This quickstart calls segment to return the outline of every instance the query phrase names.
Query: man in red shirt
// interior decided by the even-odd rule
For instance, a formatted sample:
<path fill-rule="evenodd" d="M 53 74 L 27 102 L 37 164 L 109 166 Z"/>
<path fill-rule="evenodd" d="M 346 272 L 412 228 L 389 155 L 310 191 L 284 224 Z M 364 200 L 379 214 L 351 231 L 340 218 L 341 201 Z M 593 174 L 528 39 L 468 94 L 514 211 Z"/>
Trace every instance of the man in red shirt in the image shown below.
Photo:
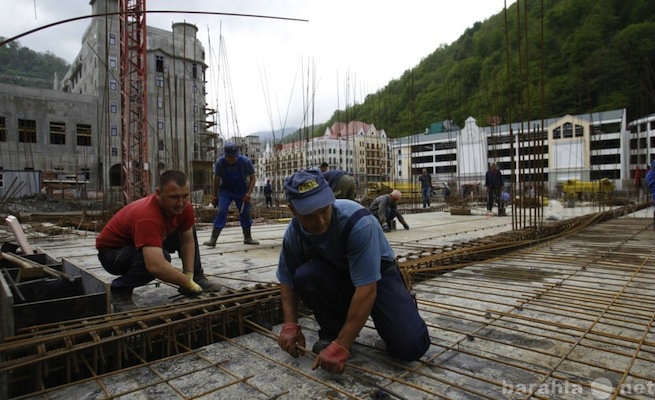
<path fill-rule="evenodd" d="M 146 285 L 155 278 L 179 286 L 178 292 L 188 296 L 196 296 L 205 291 L 217 291 L 221 286 L 210 281 L 205 277 L 201 264 L 196 233 L 194 228 L 195 220 L 193 208 L 189 201 L 190 193 L 190 186 L 186 175 L 179 171 L 171 170 L 163 173 L 160 178 L 159 186 L 155 193 L 126 205 L 115 214 L 105 226 L 96 239 L 96 246 L 101 264 L 108 272 L 120 276 L 111 282 L 112 302 L 125 309 L 135 307 L 131 297 L 135 287 Z M 171 253 L 177 251 L 182 261 L 183 271 L 176 269 L 171 263 Z"/>

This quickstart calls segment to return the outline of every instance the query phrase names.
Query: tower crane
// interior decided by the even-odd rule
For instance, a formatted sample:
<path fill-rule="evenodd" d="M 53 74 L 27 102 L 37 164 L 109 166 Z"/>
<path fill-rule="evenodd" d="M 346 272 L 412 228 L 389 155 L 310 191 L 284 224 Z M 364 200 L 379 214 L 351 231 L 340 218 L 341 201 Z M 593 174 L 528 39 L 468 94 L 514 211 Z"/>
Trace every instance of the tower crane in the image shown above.
<path fill-rule="evenodd" d="M 147 99 L 146 8 L 146 0 L 119 0 L 120 22 L 120 61 L 121 97 L 121 127 L 122 137 L 121 146 L 122 196 L 125 204 L 145 196 L 149 190 L 149 184 Z"/>

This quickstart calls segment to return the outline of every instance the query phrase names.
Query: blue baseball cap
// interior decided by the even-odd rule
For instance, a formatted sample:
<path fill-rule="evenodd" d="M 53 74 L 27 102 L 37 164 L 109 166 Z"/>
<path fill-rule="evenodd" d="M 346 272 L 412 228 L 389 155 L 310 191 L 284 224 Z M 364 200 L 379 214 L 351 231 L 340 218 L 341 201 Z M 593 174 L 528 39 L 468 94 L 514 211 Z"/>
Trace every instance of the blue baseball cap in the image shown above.
<path fill-rule="evenodd" d="M 308 215 L 335 202 L 335 198 L 334 193 L 323 176 L 323 173 L 317 169 L 298 170 L 292 175 L 285 178 L 284 185 L 285 193 L 287 201 L 292 205 L 298 214 L 303 215 Z"/>
<path fill-rule="evenodd" d="M 226 143 L 224 147 L 224 155 L 233 155 L 235 156 L 239 154 L 237 145 L 233 143 Z"/>

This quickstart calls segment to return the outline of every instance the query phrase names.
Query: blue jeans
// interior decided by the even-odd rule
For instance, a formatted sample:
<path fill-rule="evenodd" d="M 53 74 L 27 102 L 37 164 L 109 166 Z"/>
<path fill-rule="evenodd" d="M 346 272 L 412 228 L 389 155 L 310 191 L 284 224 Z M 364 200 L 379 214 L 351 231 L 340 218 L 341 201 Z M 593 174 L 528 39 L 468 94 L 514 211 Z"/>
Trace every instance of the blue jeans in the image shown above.
<path fill-rule="evenodd" d="M 99 250 L 98 257 L 104 269 L 111 274 L 120 276 L 112 281 L 111 286 L 112 292 L 132 292 L 135 287 L 143 286 L 155 279 L 146 269 L 145 263 L 142 251 L 131 245 L 120 248 Z M 176 231 L 164 240 L 162 247 L 163 255 L 170 262 L 172 253 L 180 251 L 180 234 Z M 195 247 L 194 276 L 197 277 L 203 274 L 196 231 L 194 226 L 193 233 Z"/>
<path fill-rule="evenodd" d="M 422 188 L 422 192 L 423 208 L 429 207 L 430 205 L 430 200 L 431 188 L 429 187 L 424 187 L 426 188 Z"/>
<path fill-rule="evenodd" d="M 426 352 L 430 345 L 430 339 L 426 324 L 420 316 L 415 301 L 406 288 L 399 270 L 395 264 L 382 271 L 382 279 L 377 282 L 377 296 L 371 312 L 376 330 L 386 344 L 387 352 L 392 357 L 406 361 L 418 360 Z M 294 289 L 302 299 L 305 305 L 312 309 L 320 326 L 319 337 L 326 339 L 335 339 L 345 322 L 355 288 L 352 283 L 347 269 L 339 268 L 320 258 L 315 258 L 302 265 L 296 270 L 294 278 Z"/>

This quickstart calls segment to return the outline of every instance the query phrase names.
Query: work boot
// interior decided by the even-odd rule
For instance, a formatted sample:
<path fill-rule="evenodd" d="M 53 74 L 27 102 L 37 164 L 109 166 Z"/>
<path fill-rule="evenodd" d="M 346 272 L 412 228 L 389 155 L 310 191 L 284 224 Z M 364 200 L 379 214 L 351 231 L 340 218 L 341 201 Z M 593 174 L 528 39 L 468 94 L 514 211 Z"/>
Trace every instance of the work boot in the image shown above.
<path fill-rule="evenodd" d="M 111 303 L 113 312 L 121 312 L 130 311 L 139 308 L 133 301 L 132 296 L 132 291 L 115 291 L 111 290 Z"/>
<path fill-rule="evenodd" d="M 194 280 L 198 285 L 202 287 L 204 293 L 205 292 L 217 292 L 221 290 L 222 286 L 222 285 L 217 282 L 210 280 L 203 274 L 202 274 L 198 277 L 194 277 Z"/>
<path fill-rule="evenodd" d="M 244 227 L 243 229 L 242 227 L 244 238 L 244 244 L 257 245 L 259 245 L 259 242 L 252 239 L 251 234 L 251 227 Z"/>
<path fill-rule="evenodd" d="M 222 230 L 222 228 L 213 228 L 211 236 L 209 240 L 203 243 L 203 245 L 213 248 L 215 247 L 216 243 L 217 240 Z"/>

